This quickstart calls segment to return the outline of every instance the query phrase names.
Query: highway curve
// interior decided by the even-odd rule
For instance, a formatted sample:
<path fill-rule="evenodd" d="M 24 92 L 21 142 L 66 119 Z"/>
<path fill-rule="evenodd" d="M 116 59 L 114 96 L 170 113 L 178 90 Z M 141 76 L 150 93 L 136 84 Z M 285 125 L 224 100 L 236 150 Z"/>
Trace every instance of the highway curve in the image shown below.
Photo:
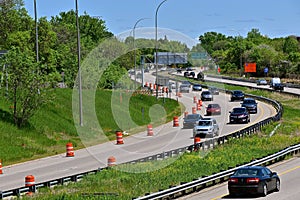
<path fill-rule="evenodd" d="M 182 117 L 180 117 L 180 127 L 172 127 L 172 121 L 159 127 L 154 128 L 154 136 L 147 136 L 146 131 L 124 138 L 124 145 L 116 145 L 116 141 L 111 141 L 88 148 L 75 151 L 75 157 L 66 157 L 65 154 L 61 154 L 36 160 L 31 161 L 10 166 L 3 166 L 3 173 L 0 177 L 0 190 L 4 191 L 24 186 L 24 177 L 30 174 L 34 175 L 37 183 L 71 175 L 107 166 L 107 160 L 109 156 L 115 156 L 117 164 L 157 154 L 174 149 L 188 146 L 193 144 L 192 129 L 182 129 Z M 229 96 L 221 93 L 215 97 L 214 102 L 218 102 L 222 108 L 222 115 L 216 117 L 220 127 L 220 134 L 224 135 L 255 123 L 275 114 L 275 109 L 271 106 L 259 101 L 259 109 L 257 114 L 251 115 L 251 123 L 243 125 L 235 124 L 237 125 L 228 124 L 228 111 L 235 106 L 240 106 L 240 102 L 229 102 Z M 199 97 L 200 92 L 190 92 L 177 99 L 185 106 L 187 112 L 191 112 L 191 108 L 196 105 L 193 102 L 193 96 Z M 209 102 L 204 102 L 204 105 L 199 112 L 205 116 L 204 106 Z M 153 81 L 155 79 L 150 76 L 148 81 Z M 173 92 L 172 98 L 177 98 Z"/>

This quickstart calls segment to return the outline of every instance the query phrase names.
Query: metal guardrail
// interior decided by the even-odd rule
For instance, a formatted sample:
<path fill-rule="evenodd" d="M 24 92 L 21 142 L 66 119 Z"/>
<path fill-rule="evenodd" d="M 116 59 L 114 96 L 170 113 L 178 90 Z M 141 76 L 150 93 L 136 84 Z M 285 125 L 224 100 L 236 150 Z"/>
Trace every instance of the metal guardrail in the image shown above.
<path fill-rule="evenodd" d="M 204 141 L 196 145 L 200 145 L 198 146 L 192 145 L 185 147 L 173 150 L 144 158 L 131 161 L 126 163 L 131 163 L 146 162 L 154 160 L 159 160 L 164 159 L 170 157 L 176 156 L 185 152 L 185 151 L 194 149 L 195 147 L 205 149 L 214 148 L 215 145 L 223 144 L 227 141 L 232 138 L 239 138 L 248 135 L 252 134 L 260 130 L 264 126 L 272 122 L 273 121 L 277 121 L 281 118 L 283 111 L 281 104 L 273 100 L 263 97 L 256 96 L 252 95 L 248 95 L 258 100 L 267 102 L 273 105 L 277 109 L 277 114 L 264 120 L 243 129 L 232 133 L 229 135 L 222 136 L 217 138 L 213 138 L 209 140 Z M 51 187 L 57 185 L 63 185 L 63 184 L 71 181 L 75 182 L 81 179 L 86 175 L 90 174 L 94 174 L 106 168 L 98 168 L 98 169 L 81 173 L 44 182 L 35 184 L 34 186 L 26 187 L 22 187 L 10 190 L 4 191 L 0 191 L 0 200 L 6 197 L 15 196 L 19 196 L 26 193 L 31 192 L 35 192 L 38 188 L 45 187 Z M 213 178 L 221 179 L 218 176 L 214 175 L 209 179 L 208 177 L 204 179 L 210 182 L 214 180 Z M 176 193 L 174 188 L 171 188 L 172 193 Z M 227 93 L 231 91 L 224 90 L 222 91 Z M 188 184 L 186 185 L 193 184 L 193 182 Z M 148 199 L 146 198 L 140 198 L 143 199 Z M 226 173 L 222 172 L 221 174 Z"/>
<path fill-rule="evenodd" d="M 260 159 L 259 160 L 255 160 L 251 162 L 240 165 L 225 171 L 214 174 L 210 176 L 205 177 L 201 177 L 198 179 L 188 183 L 184 183 L 180 185 L 161 191 L 154 193 L 146 195 L 142 197 L 135 198 L 136 200 L 153 199 L 171 199 L 175 198 L 194 192 L 198 191 L 208 186 L 209 185 L 219 183 L 226 181 L 233 172 L 238 168 L 244 166 L 257 165 L 261 165 L 265 166 L 282 160 L 288 155 L 290 155 L 299 154 L 300 150 L 300 144 L 286 148 L 276 153 Z"/>

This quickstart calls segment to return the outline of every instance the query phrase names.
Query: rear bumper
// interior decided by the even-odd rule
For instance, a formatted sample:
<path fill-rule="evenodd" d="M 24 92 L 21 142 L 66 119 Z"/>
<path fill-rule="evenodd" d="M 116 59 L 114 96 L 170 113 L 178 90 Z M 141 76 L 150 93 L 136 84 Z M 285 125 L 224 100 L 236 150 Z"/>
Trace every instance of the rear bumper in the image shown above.
<path fill-rule="evenodd" d="M 262 193 L 261 189 L 257 186 L 259 185 L 249 185 L 243 186 L 231 185 L 233 186 L 228 186 L 229 193 L 232 194 L 258 194 Z"/>

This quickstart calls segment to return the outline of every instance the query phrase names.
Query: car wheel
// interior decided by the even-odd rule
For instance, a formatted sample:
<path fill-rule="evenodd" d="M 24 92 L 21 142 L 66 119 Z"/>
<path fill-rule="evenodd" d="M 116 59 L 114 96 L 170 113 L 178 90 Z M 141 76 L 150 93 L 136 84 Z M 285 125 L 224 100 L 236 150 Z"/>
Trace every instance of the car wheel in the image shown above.
<path fill-rule="evenodd" d="M 277 178 L 276 180 L 276 184 L 275 191 L 278 192 L 279 192 L 280 188 L 280 182 Z"/>
<path fill-rule="evenodd" d="M 262 196 L 267 196 L 268 192 L 268 189 L 266 184 L 264 184 L 263 187 Z"/>

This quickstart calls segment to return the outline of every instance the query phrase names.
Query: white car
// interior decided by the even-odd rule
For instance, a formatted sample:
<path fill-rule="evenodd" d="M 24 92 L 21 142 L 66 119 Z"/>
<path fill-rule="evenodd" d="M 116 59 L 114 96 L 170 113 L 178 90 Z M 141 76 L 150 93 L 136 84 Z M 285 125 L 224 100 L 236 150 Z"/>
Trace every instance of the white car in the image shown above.
<path fill-rule="evenodd" d="M 216 119 L 212 118 L 204 118 L 200 120 L 199 120 L 194 127 L 193 132 L 193 137 L 198 137 L 202 138 L 218 136 L 219 134 L 219 127 L 216 121 Z"/>

